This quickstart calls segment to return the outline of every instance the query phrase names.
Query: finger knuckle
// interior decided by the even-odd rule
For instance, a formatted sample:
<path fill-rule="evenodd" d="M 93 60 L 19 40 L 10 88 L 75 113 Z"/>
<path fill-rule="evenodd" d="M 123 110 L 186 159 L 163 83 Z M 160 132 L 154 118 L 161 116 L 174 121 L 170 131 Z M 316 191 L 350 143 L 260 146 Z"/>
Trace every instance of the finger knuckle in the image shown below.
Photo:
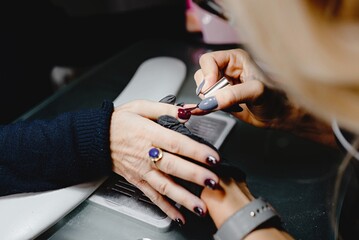
<path fill-rule="evenodd" d="M 163 161 L 162 171 L 166 172 L 166 173 L 170 174 L 174 173 L 176 166 L 175 168 L 176 162 L 171 160 L 169 161 Z"/>
<path fill-rule="evenodd" d="M 163 195 L 167 195 L 168 191 L 168 182 L 163 182 L 159 184 L 158 189 L 157 189 L 159 193 Z"/>
<path fill-rule="evenodd" d="M 145 186 L 145 182 L 144 180 L 134 176 L 130 175 L 131 176 L 126 177 L 127 182 L 131 183 L 132 184 L 138 188 L 140 188 L 140 189 L 144 187 Z"/>
<path fill-rule="evenodd" d="M 180 141 L 172 141 L 169 143 L 169 147 L 171 152 L 176 154 L 180 153 L 181 149 Z"/>
<path fill-rule="evenodd" d="M 262 82 L 258 81 L 253 81 L 253 86 L 254 90 L 259 90 L 257 91 L 261 93 L 264 92 L 264 84 Z"/>
<path fill-rule="evenodd" d="M 241 101 L 242 100 L 240 96 L 242 96 L 242 94 L 240 94 L 240 89 L 232 89 L 227 93 L 228 95 L 227 99 L 230 106 L 231 105 L 232 105 L 237 103 Z"/>
<path fill-rule="evenodd" d="M 205 53 L 201 55 L 199 59 L 200 64 L 201 63 L 205 61 L 208 57 L 210 53 Z"/>
<path fill-rule="evenodd" d="M 162 195 L 158 194 L 155 194 L 151 196 L 148 196 L 153 203 L 157 205 L 161 205 L 160 204 L 164 199 Z"/>
<path fill-rule="evenodd" d="M 242 49 L 237 49 L 237 53 L 242 55 L 242 57 L 247 59 L 251 57 L 250 56 L 247 51 L 246 51 Z"/>

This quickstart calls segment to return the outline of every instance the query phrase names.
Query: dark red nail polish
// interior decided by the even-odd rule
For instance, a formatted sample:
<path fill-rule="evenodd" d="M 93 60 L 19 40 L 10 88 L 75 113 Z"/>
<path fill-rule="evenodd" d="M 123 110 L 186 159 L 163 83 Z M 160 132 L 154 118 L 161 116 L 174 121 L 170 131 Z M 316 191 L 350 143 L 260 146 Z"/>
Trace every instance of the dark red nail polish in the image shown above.
<path fill-rule="evenodd" d="M 191 111 L 189 111 L 186 109 L 181 108 L 179 109 L 178 110 L 178 117 L 181 119 L 186 120 L 190 118 L 191 116 Z"/>
<path fill-rule="evenodd" d="M 207 159 L 206 158 L 208 164 L 212 166 L 214 166 L 218 164 L 219 162 L 216 158 L 212 156 L 208 156 Z"/>
<path fill-rule="evenodd" d="M 184 225 L 181 219 L 180 218 L 176 218 L 175 221 L 179 227 L 182 227 Z"/>
<path fill-rule="evenodd" d="M 206 186 L 211 189 L 213 190 L 217 188 L 217 183 L 212 179 L 206 179 L 204 183 L 205 185 Z"/>
<path fill-rule="evenodd" d="M 205 216 L 205 214 L 202 208 L 198 207 L 196 207 L 195 206 L 194 211 L 198 216 L 203 217 Z"/>

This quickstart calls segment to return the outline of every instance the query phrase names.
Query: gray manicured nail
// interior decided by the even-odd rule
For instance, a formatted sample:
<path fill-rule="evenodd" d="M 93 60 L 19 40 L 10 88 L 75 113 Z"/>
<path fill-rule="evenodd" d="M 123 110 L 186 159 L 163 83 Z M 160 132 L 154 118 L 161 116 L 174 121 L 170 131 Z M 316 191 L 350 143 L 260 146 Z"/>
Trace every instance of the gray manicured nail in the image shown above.
<path fill-rule="evenodd" d="M 203 79 L 201 83 L 199 85 L 196 90 L 196 95 L 198 96 L 200 94 L 203 87 L 205 83 L 205 79 Z"/>
<path fill-rule="evenodd" d="M 218 107 L 218 103 L 216 98 L 213 96 L 211 97 L 209 97 L 204 99 L 200 102 L 198 106 L 199 108 L 200 109 L 205 111 L 209 111 L 213 110 Z"/>

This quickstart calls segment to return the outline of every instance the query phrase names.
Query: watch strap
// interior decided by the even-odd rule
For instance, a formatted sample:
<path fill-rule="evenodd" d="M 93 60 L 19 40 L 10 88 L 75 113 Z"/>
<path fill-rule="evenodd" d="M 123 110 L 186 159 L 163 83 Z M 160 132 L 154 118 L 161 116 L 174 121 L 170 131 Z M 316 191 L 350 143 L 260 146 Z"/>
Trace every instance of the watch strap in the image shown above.
<path fill-rule="evenodd" d="M 278 215 L 272 206 L 261 198 L 257 198 L 246 205 L 234 214 L 228 219 L 224 223 L 217 231 L 214 235 L 214 240 L 242 239 L 254 230 L 264 223 L 273 218 L 278 216 Z"/>

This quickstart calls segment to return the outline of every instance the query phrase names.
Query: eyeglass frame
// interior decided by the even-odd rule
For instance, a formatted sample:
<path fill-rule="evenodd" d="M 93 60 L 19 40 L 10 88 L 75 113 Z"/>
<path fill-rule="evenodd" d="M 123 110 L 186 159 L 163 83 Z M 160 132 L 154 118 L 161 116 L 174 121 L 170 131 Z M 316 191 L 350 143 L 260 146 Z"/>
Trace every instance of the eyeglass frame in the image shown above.
<path fill-rule="evenodd" d="M 340 129 L 336 119 L 333 119 L 331 125 L 333 131 L 335 136 L 340 143 L 347 152 L 353 157 L 357 160 L 359 160 L 359 154 L 358 150 L 353 147 L 351 143 L 347 140 Z"/>

